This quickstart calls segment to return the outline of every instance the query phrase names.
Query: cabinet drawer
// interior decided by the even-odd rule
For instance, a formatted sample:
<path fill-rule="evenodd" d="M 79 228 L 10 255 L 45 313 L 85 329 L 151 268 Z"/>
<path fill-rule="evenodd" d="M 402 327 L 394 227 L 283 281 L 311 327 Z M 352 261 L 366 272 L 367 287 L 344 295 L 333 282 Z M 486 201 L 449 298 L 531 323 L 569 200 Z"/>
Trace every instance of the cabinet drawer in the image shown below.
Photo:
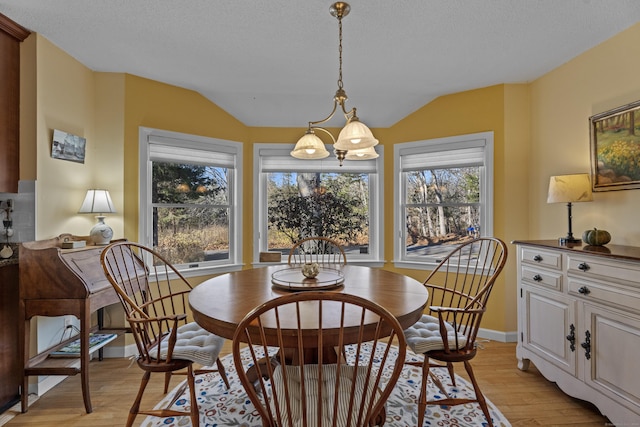
<path fill-rule="evenodd" d="M 568 255 L 567 259 L 568 275 L 573 277 L 586 278 L 605 281 L 607 283 L 614 282 L 637 287 L 640 291 L 640 268 L 637 263 L 626 263 L 621 261 L 607 260 L 601 260 L 582 256 Z"/>
<path fill-rule="evenodd" d="M 546 270 L 539 268 L 524 266 L 522 266 L 522 273 L 521 278 L 523 282 L 559 291 L 562 292 L 562 273 L 550 270 Z"/>
<path fill-rule="evenodd" d="M 621 285 L 586 280 L 573 277 L 569 277 L 567 286 L 569 294 L 582 297 L 586 300 L 595 303 L 604 303 L 616 307 L 625 307 L 629 309 L 636 310 L 640 307 L 640 295 L 636 289 Z"/>
<path fill-rule="evenodd" d="M 523 248 L 521 252 L 522 259 L 522 263 L 542 266 L 554 269 L 561 270 L 562 266 L 562 255 L 559 253 L 555 253 L 537 249 L 538 248 Z"/>

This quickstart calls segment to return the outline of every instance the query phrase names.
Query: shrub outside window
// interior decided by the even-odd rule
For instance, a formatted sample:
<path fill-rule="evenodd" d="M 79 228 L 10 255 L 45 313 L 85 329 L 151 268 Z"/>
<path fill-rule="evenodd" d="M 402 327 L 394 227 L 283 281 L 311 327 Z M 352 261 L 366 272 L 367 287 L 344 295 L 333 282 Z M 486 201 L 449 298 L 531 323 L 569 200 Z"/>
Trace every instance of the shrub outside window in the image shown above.
<path fill-rule="evenodd" d="M 299 160 L 288 155 L 292 148 L 279 144 L 255 144 L 254 160 L 258 172 L 256 178 L 256 202 L 258 206 L 255 227 L 259 232 L 256 237 L 254 259 L 258 261 L 258 252 L 280 252 L 284 262 L 293 244 L 306 237 L 317 236 L 328 237 L 337 241 L 345 250 L 348 260 L 379 263 L 381 259 L 380 204 L 381 197 L 379 164 L 377 160 L 355 161 L 345 161 L 341 168 L 333 156 L 324 160 Z"/>

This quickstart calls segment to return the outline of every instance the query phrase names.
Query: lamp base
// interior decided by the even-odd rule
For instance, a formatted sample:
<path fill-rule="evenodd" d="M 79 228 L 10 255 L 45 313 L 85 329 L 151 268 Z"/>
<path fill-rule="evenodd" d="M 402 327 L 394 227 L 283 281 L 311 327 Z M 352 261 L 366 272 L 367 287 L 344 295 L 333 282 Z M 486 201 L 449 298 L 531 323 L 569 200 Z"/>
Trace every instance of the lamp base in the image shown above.
<path fill-rule="evenodd" d="M 562 237 L 558 239 L 560 245 L 573 244 L 579 244 L 583 241 L 581 239 L 570 237 Z"/>
<path fill-rule="evenodd" d="M 89 235 L 92 242 L 96 245 L 108 245 L 113 237 L 113 230 L 108 225 L 104 223 L 104 216 L 97 216 L 98 222 L 91 230 Z"/>

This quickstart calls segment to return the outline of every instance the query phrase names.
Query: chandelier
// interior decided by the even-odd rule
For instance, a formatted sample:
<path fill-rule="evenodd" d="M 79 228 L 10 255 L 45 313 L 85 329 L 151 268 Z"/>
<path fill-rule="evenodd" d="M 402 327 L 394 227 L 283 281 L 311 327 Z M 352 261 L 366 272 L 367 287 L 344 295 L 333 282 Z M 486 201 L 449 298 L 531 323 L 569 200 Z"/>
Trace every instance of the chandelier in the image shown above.
<path fill-rule="evenodd" d="M 343 88 L 342 75 L 342 19 L 350 13 L 350 4 L 343 2 L 336 2 L 330 8 L 330 14 L 338 19 L 339 35 L 339 59 L 338 88 L 334 97 L 334 103 L 332 111 L 325 119 L 317 121 L 310 121 L 305 135 L 300 138 L 291 152 L 291 156 L 300 159 L 320 159 L 328 157 L 330 153 L 326 149 L 321 139 L 316 135 L 315 131 L 321 131 L 329 135 L 333 143 L 335 154 L 341 167 L 344 159 L 353 160 L 363 160 L 377 158 L 378 154 L 373 147 L 378 144 L 378 140 L 373 136 L 371 130 L 357 118 L 355 107 L 347 112 L 345 104 L 348 98 Z M 337 139 L 326 129 L 318 125 L 328 122 L 336 112 L 339 105 L 346 120 L 345 126 L 340 132 Z"/>

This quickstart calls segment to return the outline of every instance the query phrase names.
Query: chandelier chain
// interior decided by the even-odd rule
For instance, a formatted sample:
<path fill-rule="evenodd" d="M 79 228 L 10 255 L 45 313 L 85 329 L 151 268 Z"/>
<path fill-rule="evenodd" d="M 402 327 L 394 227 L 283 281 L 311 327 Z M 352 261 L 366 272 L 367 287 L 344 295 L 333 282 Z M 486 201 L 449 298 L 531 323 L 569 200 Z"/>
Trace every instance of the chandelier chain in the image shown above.
<path fill-rule="evenodd" d="M 339 29 L 339 66 L 338 87 L 339 89 L 343 89 L 342 72 L 342 17 L 340 16 L 338 17 Z"/>

